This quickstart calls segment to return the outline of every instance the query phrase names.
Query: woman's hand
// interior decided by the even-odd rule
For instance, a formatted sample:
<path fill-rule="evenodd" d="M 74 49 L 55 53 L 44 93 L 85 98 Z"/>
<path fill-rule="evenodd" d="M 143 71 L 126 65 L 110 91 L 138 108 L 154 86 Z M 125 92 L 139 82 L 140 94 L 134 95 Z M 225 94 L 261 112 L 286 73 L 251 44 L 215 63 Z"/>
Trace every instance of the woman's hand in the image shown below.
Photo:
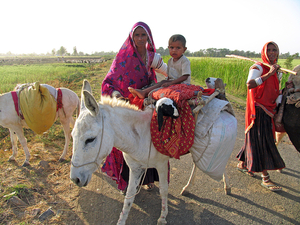
<path fill-rule="evenodd" d="M 280 67 L 278 64 L 273 64 L 273 66 L 272 64 L 268 73 L 271 75 L 275 74 L 278 70 Z"/>
<path fill-rule="evenodd" d="M 276 74 L 276 73 L 280 67 L 278 64 L 274 64 L 272 65 L 271 66 L 269 72 L 265 74 L 260 77 L 262 82 L 266 81 L 268 78 L 275 74 Z M 248 81 L 247 84 L 248 89 L 251 89 L 256 87 L 261 84 L 257 84 L 255 80 L 255 79 L 252 79 Z"/>

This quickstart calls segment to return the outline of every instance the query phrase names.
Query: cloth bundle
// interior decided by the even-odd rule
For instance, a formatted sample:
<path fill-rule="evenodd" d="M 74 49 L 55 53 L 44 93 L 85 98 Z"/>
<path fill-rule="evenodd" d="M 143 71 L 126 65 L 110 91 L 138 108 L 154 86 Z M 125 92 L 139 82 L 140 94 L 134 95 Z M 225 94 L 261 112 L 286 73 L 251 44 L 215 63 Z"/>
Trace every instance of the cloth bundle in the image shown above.
<path fill-rule="evenodd" d="M 165 118 L 165 121 L 161 131 L 161 133 L 158 129 L 157 114 L 155 110 L 151 121 L 151 135 L 153 143 L 156 149 L 161 153 L 165 155 L 179 159 L 181 155 L 183 155 L 187 153 L 194 142 L 195 120 L 192 114 L 192 112 L 187 100 L 191 98 L 197 96 L 198 91 L 203 91 L 203 88 L 199 86 L 183 84 L 178 84 L 167 87 L 159 89 L 152 93 L 152 98 L 157 100 L 163 97 L 167 97 L 175 101 L 178 107 L 180 117 L 176 119 L 173 119 L 170 117 Z"/>
<path fill-rule="evenodd" d="M 294 93 L 289 96 L 287 96 L 287 104 L 295 104 L 295 107 L 298 108 L 300 107 L 300 92 L 296 92 Z"/>
<path fill-rule="evenodd" d="M 38 81 L 32 85 L 22 89 L 19 94 L 20 107 L 25 120 L 30 129 L 31 129 L 38 134 L 40 134 L 48 130 L 52 126 L 55 121 L 57 104 L 54 98 L 50 93 L 46 86 L 42 86 Z"/>

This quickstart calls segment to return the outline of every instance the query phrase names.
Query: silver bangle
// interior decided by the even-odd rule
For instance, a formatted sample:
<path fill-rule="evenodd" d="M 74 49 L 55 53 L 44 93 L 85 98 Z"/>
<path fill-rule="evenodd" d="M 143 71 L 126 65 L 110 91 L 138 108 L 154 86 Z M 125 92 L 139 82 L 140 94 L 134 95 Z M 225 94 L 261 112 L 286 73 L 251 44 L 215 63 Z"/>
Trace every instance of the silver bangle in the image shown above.
<path fill-rule="evenodd" d="M 119 91 L 113 91 L 112 93 L 112 97 L 115 97 L 120 94 L 121 95 Z"/>
<path fill-rule="evenodd" d="M 262 77 L 257 77 L 259 78 L 254 79 L 257 85 L 258 86 L 262 84 L 263 82 L 261 78 Z"/>

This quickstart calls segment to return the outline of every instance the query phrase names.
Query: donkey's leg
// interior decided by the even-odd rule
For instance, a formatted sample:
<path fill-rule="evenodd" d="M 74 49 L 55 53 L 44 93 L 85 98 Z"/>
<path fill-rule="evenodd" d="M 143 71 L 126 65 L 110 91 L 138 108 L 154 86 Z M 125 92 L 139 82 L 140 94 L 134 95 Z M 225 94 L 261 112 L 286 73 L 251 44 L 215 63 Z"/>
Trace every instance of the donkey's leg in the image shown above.
<path fill-rule="evenodd" d="M 17 143 L 18 139 L 16 133 L 11 129 L 9 129 L 10 133 L 10 135 L 12 146 L 12 155 L 10 156 L 8 161 L 15 161 L 16 155 L 17 157 L 17 152 L 18 148 L 17 147 Z"/>
<path fill-rule="evenodd" d="M 196 171 L 197 169 L 195 163 L 193 163 L 193 167 L 192 170 L 188 183 L 187 182 L 186 186 L 184 186 L 180 194 L 183 195 L 185 195 L 189 193 L 188 188 L 189 190 L 189 185 L 194 183 L 194 180 L 196 176 Z"/>
<path fill-rule="evenodd" d="M 275 132 L 276 142 L 275 143 L 277 147 L 278 147 L 278 146 L 282 139 L 286 134 L 286 132 Z M 282 169 L 279 169 L 276 171 L 281 173 L 282 171 Z"/>
<path fill-rule="evenodd" d="M 70 120 L 70 126 L 73 130 L 75 123 L 75 121 L 71 115 Z"/>
<path fill-rule="evenodd" d="M 25 153 L 25 160 L 22 166 L 28 166 L 31 164 L 29 163 L 30 155 L 29 150 L 27 145 L 27 141 L 24 135 L 22 126 L 16 126 L 18 127 L 14 127 L 12 131 L 14 131 L 14 132 L 17 136 L 17 137 L 23 148 Z M 16 138 L 14 141 L 14 144 L 16 144 Z"/>
<path fill-rule="evenodd" d="M 223 174 L 224 189 L 226 195 L 232 194 L 231 193 L 231 188 L 229 184 L 229 180 L 226 172 L 226 169 Z"/>
<path fill-rule="evenodd" d="M 123 208 L 121 213 L 117 224 L 120 225 L 125 225 L 130 210 L 135 198 L 135 196 L 137 193 L 137 189 L 140 182 L 142 176 L 144 172 L 140 167 L 138 169 L 137 167 L 133 169 L 130 168 L 129 181 L 129 182 L 126 194 L 124 201 Z M 129 163 L 128 166 L 130 167 Z"/>
<path fill-rule="evenodd" d="M 156 168 L 158 172 L 159 176 L 159 188 L 162 201 L 162 205 L 160 218 L 159 218 L 157 223 L 158 225 L 167 224 L 166 218 L 168 213 L 168 160 L 166 160 L 158 165 Z"/>
<path fill-rule="evenodd" d="M 71 134 L 70 125 L 72 122 L 73 121 L 72 116 L 72 112 L 68 112 L 71 110 L 67 109 L 62 109 L 62 108 L 58 110 L 58 116 L 63 127 L 65 138 L 65 143 L 63 152 L 59 159 L 60 163 L 61 162 L 65 161 L 65 159 L 68 149 L 71 137 Z"/>
<path fill-rule="evenodd" d="M 65 161 L 65 159 L 68 149 L 71 137 L 70 124 L 70 119 L 63 119 L 65 120 L 61 120 L 61 123 L 63 127 L 65 138 L 65 143 L 63 152 L 59 159 L 60 163 L 61 162 Z"/>

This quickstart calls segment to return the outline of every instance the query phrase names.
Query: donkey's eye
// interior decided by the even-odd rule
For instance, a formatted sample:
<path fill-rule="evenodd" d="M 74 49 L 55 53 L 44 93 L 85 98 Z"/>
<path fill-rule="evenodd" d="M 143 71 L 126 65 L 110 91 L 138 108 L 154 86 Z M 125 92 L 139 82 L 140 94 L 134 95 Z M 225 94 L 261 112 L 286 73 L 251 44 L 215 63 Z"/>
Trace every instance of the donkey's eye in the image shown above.
<path fill-rule="evenodd" d="M 86 140 L 85 142 L 86 146 L 87 144 L 92 142 L 96 139 L 94 138 L 90 138 Z"/>

